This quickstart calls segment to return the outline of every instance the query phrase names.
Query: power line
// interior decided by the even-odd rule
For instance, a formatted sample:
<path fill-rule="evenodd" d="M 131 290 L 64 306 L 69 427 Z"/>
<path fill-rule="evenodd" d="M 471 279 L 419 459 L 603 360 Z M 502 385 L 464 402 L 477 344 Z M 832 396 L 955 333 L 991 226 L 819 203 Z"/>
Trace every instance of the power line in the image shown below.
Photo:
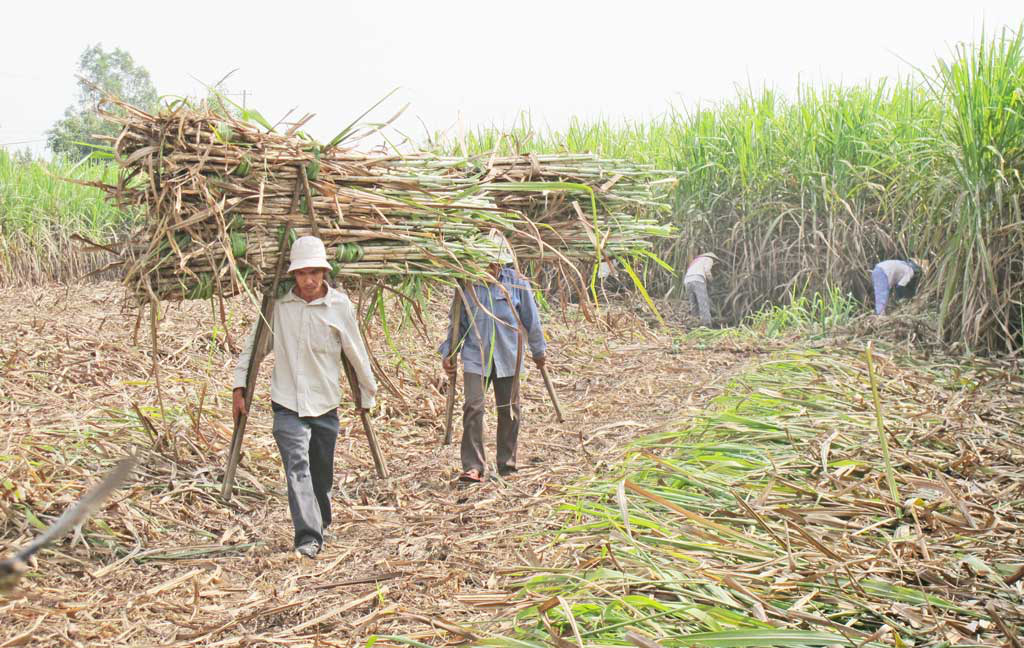
<path fill-rule="evenodd" d="M 242 105 L 243 111 L 247 109 L 246 101 L 248 96 L 252 96 L 252 92 L 246 89 L 236 92 L 231 92 L 227 91 L 220 93 L 226 96 L 242 96 Z"/>
<path fill-rule="evenodd" d="M 26 140 L 0 143 L 0 147 L 12 146 L 16 145 L 27 144 L 42 142 L 46 141 L 46 138 L 42 138 L 38 139 Z"/>

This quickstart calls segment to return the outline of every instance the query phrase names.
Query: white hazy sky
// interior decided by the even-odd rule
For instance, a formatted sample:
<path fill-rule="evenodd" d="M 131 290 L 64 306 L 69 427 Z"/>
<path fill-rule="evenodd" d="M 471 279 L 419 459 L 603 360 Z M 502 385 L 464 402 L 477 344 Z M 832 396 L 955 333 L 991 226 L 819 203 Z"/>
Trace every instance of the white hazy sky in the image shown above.
<path fill-rule="evenodd" d="M 0 39 L 0 145 L 42 151 L 44 133 L 76 98 L 75 72 L 79 55 L 90 44 L 124 48 L 149 71 L 161 95 L 204 95 L 197 79 L 211 83 L 238 67 L 226 85 L 233 92 L 247 91 L 250 102 L 274 122 L 291 109 L 318 114 L 308 130 L 326 140 L 396 86 L 400 91 L 373 115 L 383 120 L 407 102 L 411 105 L 399 128 L 418 139 L 425 133 L 420 120 L 432 131 L 481 125 L 509 125 L 523 109 L 530 111 L 535 126 L 562 128 L 571 116 L 640 119 L 664 112 L 671 103 L 688 106 L 733 98 L 738 86 L 770 86 L 791 93 L 798 81 L 853 83 L 914 73 L 914 66 L 928 70 L 957 43 L 976 40 L 981 33 L 1019 27 L 1024 11 L 1020 0 L 933 0 L 754 2 L 727 0 L 703 2 L 513 0 L 506 2 L 467 1 L 255 2 L 14 2 L 5 4 Z"/>

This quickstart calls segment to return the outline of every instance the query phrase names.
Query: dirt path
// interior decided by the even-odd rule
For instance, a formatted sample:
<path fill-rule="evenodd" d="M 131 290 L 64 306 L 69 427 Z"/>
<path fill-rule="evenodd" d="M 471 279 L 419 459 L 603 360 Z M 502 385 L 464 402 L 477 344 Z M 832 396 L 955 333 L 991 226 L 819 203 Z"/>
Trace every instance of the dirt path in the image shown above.
<path fill-rule="evenodd" d="M 472 624 L 516 609 L 508 575 L 530 565 L 547 565 L 546 531 L 570 485 L 586 475 L 612 470 L 627 441 L 661 427 L 716 393 L 722 381 L 761 349 L 738 343 L 689 343 L 672 327 L 652 332 L 628 307 L 611 308 L 604 324 L 583 324 L 577 314 L 549 316 L 550 368 L 569 420 L 555 424 L 541 378 L 533 371 L 523 384 L 524 427 L 520 440 L 520 472 L 508 480 L 492 478 L 480 486 L 457 486 L 457 444 L 441 448 L 444 398 L 435 348 L 443 333 L 442 304 L 433 304 L 424 336 L 407 327 L 387 346 L 380 330 L 370 331 L 374 353 L 392 378 L 394 390 L 383 389 L 374 419 L 393 477 L 387 484 L 376 479 L 358 421 L 343 412 L 336 462 L 335 520 L 318 561 L 299 560 L 291 550 L 291 531 L 278 455 L 271 436 L 266 369 L 247 438 L 236 498 L 227 506 L 217 497 L 229 430 L 230 374 L 235 358 L 207 303 L 170 306 L 159 329 L 163 417 L 151 377 L 147 321 L 144 317 L 135 344 L 134 313 L 121 311 L 117 286 L 103 285 L 72 291 L 56 288 L 5 293 L 0 299 L 4 320 L 0 343 L 0 554 L 32 538 L 31 516 L 52 519 L 134 443 L 148 450 L 134 482 L 83 529 L 89 545 L 67 541 L 41 554 L 38 566 L 14 596 L 0 600 L 0 645 L 64 645 L 343 646 L 373 635 L 405 635 L 433 645 L 457 640 Z M 253 308 L 237 300 L 227 306 L 228 328 L 236 342 L 248 328 Z M 147 436 L 132 408 L 134 402 L 154 421 L 159 437 Z"/>

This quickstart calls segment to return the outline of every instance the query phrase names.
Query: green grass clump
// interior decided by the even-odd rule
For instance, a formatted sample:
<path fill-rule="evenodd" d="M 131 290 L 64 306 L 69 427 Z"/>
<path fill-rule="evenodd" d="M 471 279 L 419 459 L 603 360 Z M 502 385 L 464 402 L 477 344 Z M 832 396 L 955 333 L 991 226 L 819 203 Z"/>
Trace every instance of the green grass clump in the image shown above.
<path fill-rule="evenodd" d="M 85 182 L 101 181 L 116 184 L 118 168 L 104 163 L 71 163 L 60 159 L 53 161 L 22 159 L 0 149 L 0 285 L 53 281 L 68 282 L 77 280 L 111 260 L 110 255 L 85 252 L 79 249 L 82 244 L 71 239 L 76 233 L 98 242 L 107 241 L 130 224 L 132 216 L 109 204 L 100 190 L 63 180 L 67 178 Z"/>
<path fill-rule="evenodd" d="M 805 290 L 799 292 L 792 290 L 787 304 L 767 305 L 745 319 L 743 324 L 757 333 L 772 338 L 788 333 L 808 336 L 821 337 L 838 327 L 848 324 L 855 316 L 862 312 L 862 304 L 851 295 L 843 293 L 833 286 L 824 293 L 817 292 L 812 295 Z"/>

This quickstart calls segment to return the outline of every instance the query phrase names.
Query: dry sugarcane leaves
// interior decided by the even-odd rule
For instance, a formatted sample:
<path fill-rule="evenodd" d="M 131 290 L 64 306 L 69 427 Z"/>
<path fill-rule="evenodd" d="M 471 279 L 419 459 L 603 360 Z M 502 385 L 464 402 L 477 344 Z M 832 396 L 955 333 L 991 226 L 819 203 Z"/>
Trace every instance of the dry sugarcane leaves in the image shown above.
<path fill-rule="evenodd" d="M 402 395 L 383 393 L 373 419 L 394 475 L 388 483 L 377 481 L 360 427 L 343 408 L 336 458 L 334 515 L 325 550 L 317 562 L 295 560 L 279 458 L 270 430 L 268 372 L 264 370 L 230 506 L 218 499 L 225 450 L 230 439 L 229 394 L 234 356 L 222 341 L 220 314 L 207 303 L 192 300 L 161 309 L 160 342 L 165 411 L 162 419 L 150 370 L 153 363 L 145 334 L 133 343 L 133 320 L 118 313 L 119 287 L 110 283 L 75 288 L 59 299 L 29 300 L 15 289 L 0 296 L 8 334 L 0 337 L 0 410 L 0 456 L 0 511 L 0 553 L 33 536 L 32 515 L 44 522 L 132 444 L 148 452 L 132 483 L 84 527 L 78 544 L 59 543 L 42 554 L 15 597 L 0 601 L 0 645 L 30 633 L 40 645 L 74 641 L 87 645 L 231 645 L 245 642 L 307 646 L 363 642 L 371 634 L 400 634 L 427 643 L 445 642 L 456 630 L 521 607 L 512 574 L 524 564 L 551 565 L 558 557 L 544 535 L 569 483 L 594 470 L 612 470 L 626 440 L 674 419 L 697 385 L 713 385 L 744 357 L 708 349 L 662 356 L 672 337 L 650 332 L 628 308 L 615 308 L 617 328 L 595 330 L 582 325 L 578 312 L 548 321 L 549 368 L 570 422 L 555 424 L 539 374 L 525 376 L 519 473 L 467 488 L 457 486 L 458 446 L 439 447 L 445 398 L 434 344 L 443 337 L 447 303 L 436 293 L 423 318 L 428 341 L 410 326 L 391 331 L 397 350 L 388 346 L 372 322 L 367 334 L 371 349 Z M 235 339 L 241 339 L 252 323 L 252 308 L 238 298 L 226 300 L 226 321 Z M 637 409 L 634 393 L 645 384 L 656 397 Z M 400 322 L 400 301 L 388 301 L 389 321 Z M 144 430 L 132 403 L 154 424 L 155 436 Z M 585 392 L 570 389 L 576 381 L 590 385 Z"/>

